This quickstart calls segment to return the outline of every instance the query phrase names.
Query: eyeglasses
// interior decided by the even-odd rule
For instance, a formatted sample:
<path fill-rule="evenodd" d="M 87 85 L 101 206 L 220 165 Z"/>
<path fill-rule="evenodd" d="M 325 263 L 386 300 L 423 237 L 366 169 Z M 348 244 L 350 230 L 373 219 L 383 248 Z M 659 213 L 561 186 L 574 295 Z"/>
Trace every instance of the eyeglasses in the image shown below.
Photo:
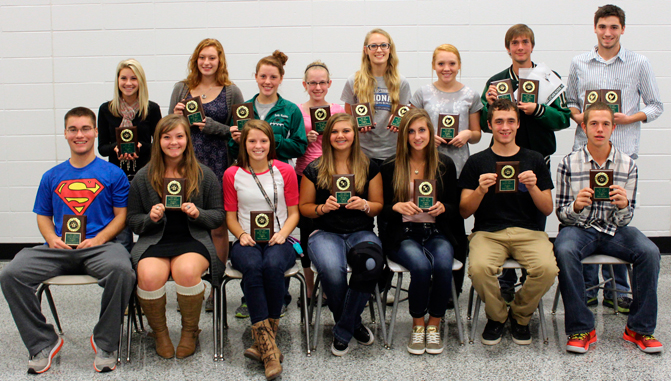
<path fill-rule="evenodd" d="M 325 81 L 321 81 L 319 82 L 306 82 L 306 83 L 309 87 L 313 87 L 313 88 L 318 86 L 323 87 L 325 87 L 330 83 Z"/>
<path fill-rule="evenodd" d="M 76 135 L 77 134 L 81 131 L 83 134 L 87 134 L 91 133 L 94 129 L 93 127 L 89 126 L 85 126 L 80 129 L 79 129 L 75 127 L 71 127 L 67 128 L 67 133 L 72 135 Z"/>
<path fill-rule="evenodd" d="M 387 43 L 383 43 L 381 44 L 370 44 L 366 46 L 369 50 L 374 51 L 380 48 L 383 50 L 389 50 L 391 46 L 391 44 Z"/>

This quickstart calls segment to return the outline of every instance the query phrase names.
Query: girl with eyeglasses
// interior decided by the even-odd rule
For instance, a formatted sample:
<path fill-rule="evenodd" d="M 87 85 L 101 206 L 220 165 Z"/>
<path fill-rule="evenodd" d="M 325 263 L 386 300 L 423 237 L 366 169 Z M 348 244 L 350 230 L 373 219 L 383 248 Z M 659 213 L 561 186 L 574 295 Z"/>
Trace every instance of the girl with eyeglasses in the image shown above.
<path fill-rule="evenodd" d="M 162 117 L 159 105 L 149 100 L 147 83 L 144 71 L 140 63 L 134 59 L 122 60 L 117 66 L 114 87 L 114 96 L 112 100 L 104 103 L 100 106 L 98 116 L 98 150 L 101 156 L 108 157 L 109 162 L 121 166 L 130 181 L 140 169 L 149 162 L 152 144 L 152 138 L 157 124 Z M 121 154 L 117 146 L 116 127 L 137 127 L 137 139 L 136 154 Z M 126 227 L 116 238 L 130 252 L 133 246 L 133 236 L 130 228 Z"/>
<path fill-rule="evenodd" d="M 351 114 L 351 104 L 369 102 L 373 112 L 375 128 L 365 128 L 361 130 L 361 147 L 366 155 L 379 165 L 385 159 L 395 153 L 396 133 L 387 128 L 395 107 L 400 104 L 408 104 L 411 96 L 410 86 L 407 80 L 399 74 L 398 69 L 399 62 L 394 43 L 390 35 L 382 29 L 373 29 L 366 35 L 363 46 L 361 68 L 355 74 L 348 78 L 342 93 L 341 99 L 345 104 L 345 110 Z"/>
<path fill-rule="evenodd" d="M 450 156 L 455 163 L 458 177 L 470 154 L 468 145 L 478 143 L 481 137 L 480 121 L 480 111 L 483 107 L 478 94 L 457 80 L 457 76 L 461 68 L 461 58 L 457 48 L 449 44 L 444 44 L 437 47 L 434 51 L 432 61 L 432 66 L 437 76 L 437 80 L 430 84 L 425 85 L 415 92 L 410 102 L 415 107 L 425 109 L 429 115 L 434 126 L 438 130 L 440 125 L 439 114 L 459 115 L 459 122 L 455 135 L 449 142 L 440 136 L 440 131 L 436 131 L 435 143 L 438 147 L 439 152 Z"/>
<path fill-rule="evenodd" d="M 316 61 L 309 64 L 305 69 L 303 81 L 303 86 L 309 96 L 309 100 L 302 104 L 298 105 L 303 115 L 308 144 L 305 154 L 297 159 L 295 169 L 298 177 L 299 187 L 303 175 L 303 171 L 308 164 L 322 155 L 322 135 L 313 129 L 310 114 L 310 108 L 321 106 L 330 106 L 330 111 L 331 115 L 345 112 L 342 106 L 335 103 L 328 103 L 325 98 L 332 83 L 327 65 L 320 61 Z M 308 298 L 311 298 L 311 294 L 314 283 L 314 275 L 310 266 L 311 262 L 307 253 L 307 244 L 308 238 L 314 229 L 312 219 L 305 217 L 301 217 L 299 224 L 300 232 L 300 239 L 304 254 L 301 261 L 306 281 L 308 293 Z"/>

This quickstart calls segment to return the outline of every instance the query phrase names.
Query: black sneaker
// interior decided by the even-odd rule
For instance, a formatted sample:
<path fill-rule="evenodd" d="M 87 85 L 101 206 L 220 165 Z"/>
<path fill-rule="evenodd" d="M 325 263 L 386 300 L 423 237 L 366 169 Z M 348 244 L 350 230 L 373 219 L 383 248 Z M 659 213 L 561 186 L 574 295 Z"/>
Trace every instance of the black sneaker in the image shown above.
<path fill-rule="evenodd" d="M 515 293 L 514 288 L 504 288 L 506 289 L 501 289 L 501 295 L 507 305 L 511 304 L 515 297 Z"/>
<path fill-rule="evenodd" d="M 362 324 L 353 332 L 353 336 L 357 341 L 357 342 L 363 345 L 369 345 L 373 344 L 374 340 L 374 335 L 373 335 L 371 330 Z"/>
<path fill-rule="evenodd" d="M 632 299 L 628 297 L 621 296 L 617 298 L 617 308 L 618 312 L 625 314 L 629 314 L 631 305 L 633 301 Z M 613 303 L 612 299 L 608 299 L 604 298 L 602 302 L 603 306 L 613 308 Z"/>
<path fill-rule="evenodd" d="M 488 321 L 485 327 L 481 337 L 481 342 L 486 345 L 494 345 L 498 344 L 501 340 L 502 335 L 505 327 L 505 322 L 501 323 L 493 320 L 488 319 Z"/>
<path fill-rule="evenodd" d="M 349 349 L 348 344 L 340 341 L 335 338 L 334 339 L 332 343 L 331 350 L 331 351 L 333 355 L 338 356 L 343 356 L 348 353 Z"/>
<path fill-rule="evenodd" d="M 512 310 L 509 314 L 509 318 L 511 325 L 511 332 L 513 340 L 516 344 L 521 345 L 527 345 L 531 344 L 531 337 L 528 325 L 522 325 L 518 324 L 516 320 L 512 315 Z"/>
<path fill-rule="evenodd" d="M 588 298 L 586 304 L 589 307 L 596 306 L 598 303 L 598 299 L 595 295 L 595 297 Z"/>

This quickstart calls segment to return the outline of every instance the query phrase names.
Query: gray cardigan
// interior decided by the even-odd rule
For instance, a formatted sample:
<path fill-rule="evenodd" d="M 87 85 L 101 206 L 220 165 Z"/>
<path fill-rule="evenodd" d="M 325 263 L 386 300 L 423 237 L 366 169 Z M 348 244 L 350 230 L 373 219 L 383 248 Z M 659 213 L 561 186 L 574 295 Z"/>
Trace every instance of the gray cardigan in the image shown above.
<path fill-rule="evenodd" d="M 188 227 L 192 237 L 202 243 L 207 249 L 210 255 L 212 280 L 213 286 L 218 286 L 224 272 L 224 264 L 218 259 L 215 248 L 210 236 L 210 230 L 220 227 L 224 223 L 225 213 L 223 205 L 223 192 L 220 184 L 212 170 L 203 165 L 199 164 L 203 171 L 203 176 L 201 180 L 198 193 L 192 196 L 188 201 L 194 203 L 200 213 L 197 219 L 188 218 Z M 163 235 L 166 218 L 165 214 L 157 223 L 150 219 L 149 213 L 153 206 L 163 202 L 158 194 L 151 186 L 148 174 L 151 163 L 139 170 L 131 184 L 128 200 L 127 221 L 133 232 L 139 235 L 139 239 L 131 251 L 131 256 L 135 267 L 143 254 L 150 246 L 159 242 Z"/>
<path fill-rule="evenodd" d="M 223 139 L 230 139 L 230 126 L 226 124 L 230 119 L 230 110 L 234 104 L 244 103 L 244 99 L 240 90 L 235 84 L 232 84 L 226 87 L 226 103 L 229 108 L 229 114 L 226 118 L 225 123 L 218 122 L 209 117 L 206 117 L 205 126 L 203 130 L 203 133 L 217 136 Z M 187 96 L 189 89 L 186 83 L 182 81 L 175 83 L 170 100 L 169 109 L 169 114 L 173 114 L 175 105 Z"/>

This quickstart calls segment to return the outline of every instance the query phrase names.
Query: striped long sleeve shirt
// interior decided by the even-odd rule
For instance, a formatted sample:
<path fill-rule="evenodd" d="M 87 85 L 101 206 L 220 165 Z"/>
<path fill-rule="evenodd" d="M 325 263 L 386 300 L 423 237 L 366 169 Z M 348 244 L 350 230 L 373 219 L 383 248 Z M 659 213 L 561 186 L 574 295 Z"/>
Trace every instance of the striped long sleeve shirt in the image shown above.
<path fill-rule="evenodd" d="M 587 229 L 593 227 L 598 231 L 613 236 L 618 227 L 628 225 L 633 217 L 636 200 L 638 169 L 633 159 L 612 146 L 609 156 L 602 167 L 593 159 L 586 146 L 565 156 L 558 166 L 557 174 L 556 213 L 559 220 L 563 225 L 571 225 Z M 622 186 L 626 191 L 630 203 L 626 208 L 620 209 L 608 201 L 597 201 L 587 206 L 579 213 L 574 212 L 575 198 L 582 189 L 590 186 L 590 169 L 613 169 L 613 184 Z"/>
<path fill-rule="evenodd" d="M 606 61 L 598 54 L 596 48 L 573 58 L 569 72 L 566 95 L 568 107 L 573 107 L 583 111 L 585 92 L 589 90 L 608 89 L 621 89 L 623 113 L 629 116 L 641 111 L 647 115 L 646 123 L 651 122 L 658 118 L 663 112 L 663 107 L 655 77 L 648 59 L 644 56 L 622 48 L 613 59 Z M 641 121 L 625 125 L 619 125 L 614 129 L 611 140 L 620 151 L 628 155 L 637 155 L 639 151 Z M 584 132 L 581 128 L 577 128 L 573 148 L 574 152 L 586 144 L 587 140 Z M 641 98 L 645 105 L 644 109 L 640 109 Z"/>

